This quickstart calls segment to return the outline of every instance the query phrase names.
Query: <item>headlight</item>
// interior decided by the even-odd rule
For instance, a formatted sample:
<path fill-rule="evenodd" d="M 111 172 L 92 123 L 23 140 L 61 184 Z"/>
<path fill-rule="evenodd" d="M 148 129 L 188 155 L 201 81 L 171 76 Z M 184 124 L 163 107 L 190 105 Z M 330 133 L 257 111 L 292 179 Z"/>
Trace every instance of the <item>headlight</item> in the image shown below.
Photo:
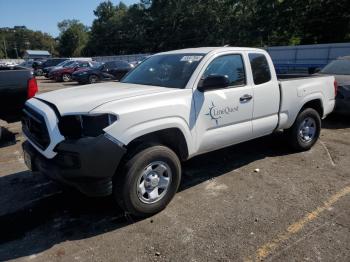
<path fill-rule="evenodd" d="M 112 114 L 100 114 L 98 115 L 79 115 L 65 116 L 60 119 L 59 124 L 59 129 L 62 135 L 68 138 L 75 139 L 83 137 L 95 137 L 100 135 L 104 133 L 103 130 L 104 129 L 112 124 L 117 121 L 117 116 Z"/>

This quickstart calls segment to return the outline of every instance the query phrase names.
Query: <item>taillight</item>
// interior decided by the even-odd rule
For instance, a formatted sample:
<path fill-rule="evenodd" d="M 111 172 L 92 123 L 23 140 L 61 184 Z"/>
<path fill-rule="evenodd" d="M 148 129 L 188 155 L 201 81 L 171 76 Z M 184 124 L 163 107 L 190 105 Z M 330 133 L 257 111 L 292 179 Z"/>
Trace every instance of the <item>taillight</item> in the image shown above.
<path fill-rule="evenodd" d="M 36 79 L 34 77 L 28 80 L 28 82 L 27 89 L 28 87 L 27 92 L 27 98 L 29 99 L 35 96 L 35 95 L 38 91 L 38 87 Z"/>
<path fill-rule="evenodd" d="M 334 80 L 334 96 L 336 97 L 337 96 L 338 88 L 338 84 L 336 80 Z"/>

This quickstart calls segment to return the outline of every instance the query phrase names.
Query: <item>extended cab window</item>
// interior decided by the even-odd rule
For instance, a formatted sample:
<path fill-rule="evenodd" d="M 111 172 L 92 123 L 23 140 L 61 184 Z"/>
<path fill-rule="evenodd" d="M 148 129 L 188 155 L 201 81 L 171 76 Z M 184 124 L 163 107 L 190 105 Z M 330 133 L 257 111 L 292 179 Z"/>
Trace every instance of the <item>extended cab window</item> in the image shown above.
<path fill-rule="evenodd" d="M 204 73 L 202 79 L 211 75 L 219 75 L 226 76 L 230 82 L 230 86 L 238 86 L 245 85 L 246 81 L 245 71 L 242 56 L 238 54 L 228 55 L 221 56 L 213 60 L 206 69 Z"/>
<path fill-rule="evenodd" d="M 256 85 L 262 84 L 270 81 L 271 79 L 271 75 L 269 66 L 266 58 L 265 55 L 261 54 L 254 53 L 250 53 L 249 56 L 252 71 L 253 75 L 254 83 Z"/>

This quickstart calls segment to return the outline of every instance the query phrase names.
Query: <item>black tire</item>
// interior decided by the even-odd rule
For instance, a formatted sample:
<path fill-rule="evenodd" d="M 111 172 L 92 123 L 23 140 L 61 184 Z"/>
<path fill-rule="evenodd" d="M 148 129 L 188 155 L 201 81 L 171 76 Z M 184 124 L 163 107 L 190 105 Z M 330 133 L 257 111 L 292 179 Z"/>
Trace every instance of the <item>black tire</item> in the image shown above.
<path fill-rule="evenodd" d="M 67 73 L 63 73 L 65 74 L 62 74 L 61 80 L 64 82 L 68 82 L 71 81 L 71 75 Z"/>
<path fill-rule="evenodd" d="M 297 151 L 301 152 L 302 151 L 306 151 L 312 148 L 312 147 L 317 141 L 320 135 L 321 127 L 321 121 L 319 113 L 315 110 L 311 108 L 305 108 L 298 115 L 296 120 L 291 128 L 287 131 L 289 142 L 292 148 Z M 310 137 L 309 135 L 309 140 L 303 138 L 302 131 L 302 126 L 305 121 L 311 121 L 312 125 L 315 129 L 314 135 Z"/>
<path fill-rule="evenodd" d="M 99 77 L 96 75 L 90 75 L 88 81 L 90 84 L 96 83 L 99 82 Z"/>
<path fill-rule="evenodd" d="M 43 74 L 43 70 L 41 69 L 36 70 L 35 72 L 37 76 L 42 76 Z"/>
<path fill-rule="evenodd" d="M 172 150 L 164 146 L 159 145 L 155 146 L 151 146 L 144 149 L 140 149 L 127 160 L 121 169 L 121 172 L 116 174 L 114 178 L 113 191 L 113 195 L 118 204 L 128 213 L 140 217 L 147 217 L 159 212 L 164 209 L 174 196 L 178 189 L 181 179 L 181 164 L 179 158 Z M 138 189 L 141 181 L 144 177 L 145 168 L 150 166 L 151 163 L 165 163 L 171 172 L 170 173 L 169 177 L 171 177 L 169 184 L 162 197 L 154 203 L 146 203 L 140 199 L 144 196 L 139 196 Z"/>

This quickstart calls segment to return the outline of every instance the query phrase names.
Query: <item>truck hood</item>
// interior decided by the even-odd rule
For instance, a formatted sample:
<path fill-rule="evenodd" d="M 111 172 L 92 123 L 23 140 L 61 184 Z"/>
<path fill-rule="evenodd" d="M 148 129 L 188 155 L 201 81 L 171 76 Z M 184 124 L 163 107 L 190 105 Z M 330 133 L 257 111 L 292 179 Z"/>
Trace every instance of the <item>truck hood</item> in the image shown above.
<path fill-rule="evenodd" d="M 63 89 L 41 94 L 35 96 L 35 98 L 48 102 L 56 106 L 61 115 L 69 115 L 73 114 L 86 113 L 104 104 L 118 100 L 126 99 L 146 95 L 156 94 L 171 91 L 170 88 L 122 83 L 114 82 L 110 82 L 106 83 L 102 83 L 96 84 Z"/>

